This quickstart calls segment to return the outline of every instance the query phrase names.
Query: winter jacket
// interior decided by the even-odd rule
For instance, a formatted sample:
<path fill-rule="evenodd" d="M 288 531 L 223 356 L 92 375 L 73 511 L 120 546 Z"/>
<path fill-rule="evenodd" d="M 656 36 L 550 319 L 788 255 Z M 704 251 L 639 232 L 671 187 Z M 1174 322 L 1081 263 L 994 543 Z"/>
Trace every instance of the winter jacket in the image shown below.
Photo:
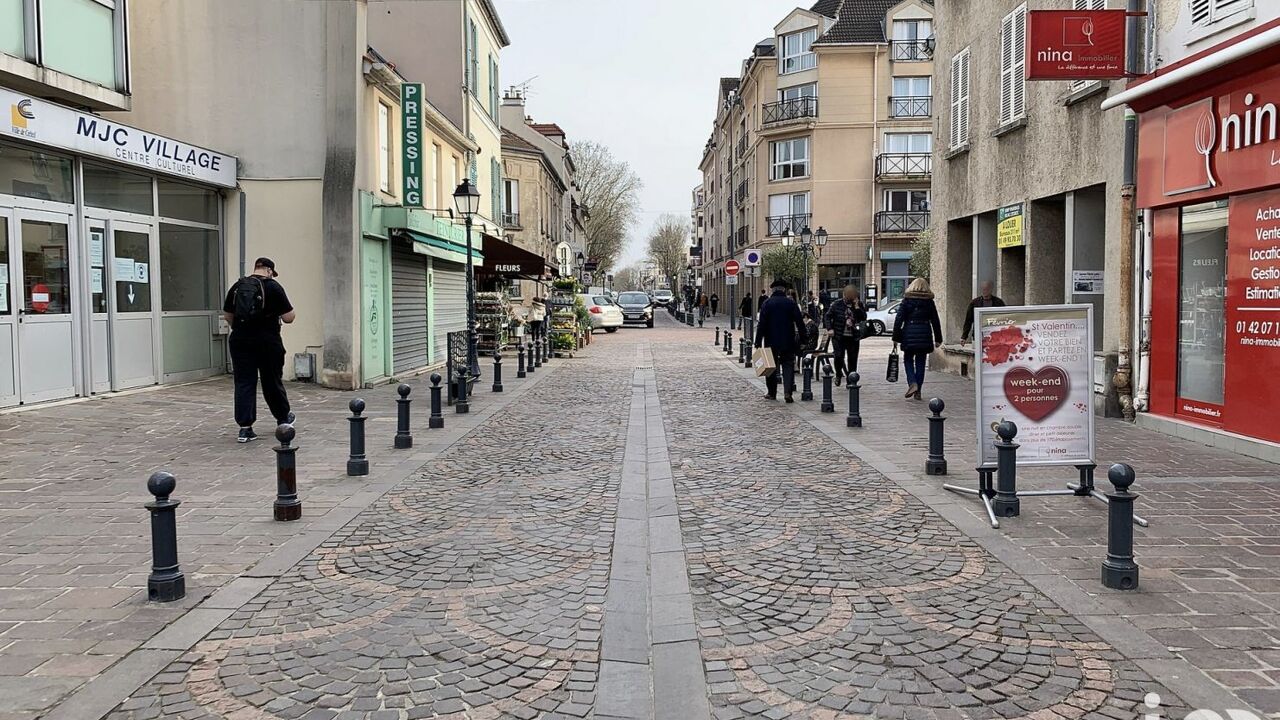
<path fill-rule="evenodd" d="M 823 327 L 827 330 L 834 330 L 835 334 L 841 336 L 845 336 L 846 320 L 848 314 L 852 311 L 856 331 L 857 323 L 865 321 L 867 317 L 866 311 L 860 302 L 850 303 L 843 298 L 831 304 L 823 319 Z"/>
<path fill-rule="evenodd" d="M 799 349 L 796 338 L 807 334 L 804 326 L 803 315 L 797 303 L 785 295 L 784 291 L 777 289 L 762 306 L 760 317 L 756 327 L 755 340 L 755 347 L 767 346 L 773 349 L 775 358 L 795 355 Z"/>
<path fill-rule="evenodd" d="M 809 322 L 804 322 L 805 332 L 797 337 L 800 346 L 798 351 L 800 355 L 805 355 L 816 352 L 820 341 L 820 329 L 816 322 Z"/>
<path fill-rule="evenodd" d="M 932 352 L 942 341 L 942 332 L 938 312 L 931 292 L 908 292 L 899 306 L 894 325 L 893 341 L 901 345 L 903 351 L 920 352 Z"/>
<path fill-rule="evenodd" d="M 740 302 L 739 307 L 739 314 L 744 318 L 751 316 L 753 304 L 752 299 L 748 296 L 744 296 Z"/>
<path fill-rule="evenodd" d="M 764 306 L 769 298 L 766 295 L 762 294 L 758 298 L 757 308 L 757 312 L 763 311 Z"/>

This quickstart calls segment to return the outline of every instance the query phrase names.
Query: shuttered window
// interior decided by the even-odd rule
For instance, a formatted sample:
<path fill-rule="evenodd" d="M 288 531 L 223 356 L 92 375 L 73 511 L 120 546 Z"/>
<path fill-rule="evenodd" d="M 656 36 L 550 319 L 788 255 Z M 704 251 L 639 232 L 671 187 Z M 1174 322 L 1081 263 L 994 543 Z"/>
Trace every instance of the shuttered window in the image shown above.
<path fill-rule="evenodd" d="M 410 244 L 397 240 L 392 247 L 392 339 L 393 373 L 398 374 L 409 373 L 429 365 L 430 351 L 428 335 L 427 260 L 425 255 L 414 253 Z"/>
<path fill-rule="evenodd" d="M 491 158 L 491 186 L 490 190 L 491 208 L 491 213 L 490 217 L 496 222 L 500 222 L 501 214 L 502 182 L 502 172 L 500 162 L 495 158 Z"/>
<path fill-rule="evenodd" d="M 1026 6 L 1022 5 L 1002 19 L 1000 40 L 1001 58 L 1000 115 L 1000 124 L 1003 125 L 1025 116 L 1025 90 L 1026 20 Z"/>
<path fill-rule="evenodd" d="M 1098 10 L 1106 10 L 1107 0 L 1073 0 L 1073 9 L 1085 11 Z M 1075 80 L 1070 83 L 1069 88 L 1070 92 L 1074 93 L 1099 84 L 1099 80 Z"/>
<path fill-rule="evenodd" d="M 1254 0 L 1187 0 L 1190 6 L 1192 25 L 1197 26 L 1205 26 L 1217 22 L 1237 13 L 1250 9 L 1254 6 Z"/>
<path fill-rule="evenodd" d="M 952 58 L 951 74 L 950 133 L 950 147 L 954 149 L 966 145 L 969 141 L 970 103 L 970 50 L 966 47 Z"/>

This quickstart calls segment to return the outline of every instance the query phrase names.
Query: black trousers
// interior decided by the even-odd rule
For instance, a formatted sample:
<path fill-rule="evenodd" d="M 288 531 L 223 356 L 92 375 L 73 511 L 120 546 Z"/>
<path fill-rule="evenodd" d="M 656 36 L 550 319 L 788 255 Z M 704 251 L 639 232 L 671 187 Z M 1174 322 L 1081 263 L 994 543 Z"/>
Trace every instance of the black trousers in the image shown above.
<path fill-rule="evenodd" d="M 290 412 L 290 406 L 282 380 L 285 350 L 280 337 L 239 337 L 234 332 L 230 338 L 230 352 L 232 360 L 235 390 L 234 411 L 237 426 L 250 427 L 256 422 L 258 378 L 261 378 L 263 396 L 277 423 L 284 421 Z"/>
<path fill-rule="evenodd" d="M 834 370 L 837 383 L 846 379 L 848 373 L 857 371 L 860 346 L 860 341 L 857 337 L 836 335 L 833 339 Z"/>
<path fill-rule="evenodd" d="M 779 375 L 781 375 L 784 391 L 784 395 L 789 396 L 794 393 L 795 385 L 795 356 L 779 354 L 775 350 L 775 361 L 779 368 L 765 378 L 769 395 L 776 396 L 779 382 Z"/>

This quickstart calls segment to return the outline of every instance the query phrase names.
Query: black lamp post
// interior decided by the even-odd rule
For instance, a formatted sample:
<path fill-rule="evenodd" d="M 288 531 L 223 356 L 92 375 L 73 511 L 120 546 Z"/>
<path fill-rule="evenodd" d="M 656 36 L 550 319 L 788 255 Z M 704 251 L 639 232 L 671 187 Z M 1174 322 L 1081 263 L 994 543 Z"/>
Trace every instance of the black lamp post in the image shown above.
<path fill-rule="evenodd" d="M 801 253 L 804 260 L 804 271 L 803 286 L 800 292 L 801 298 L 804 302 L 807 297 L 809 278 L 809 256 L 819 258 L 828 240 L 828 235 L 824 228 L 820 227 L 815 235 L 808 226 L 804 226 L 801 231 L 798 246 L 795 234 L 789 228 L 783 235 L 782 243 L 784 247 L 794 247 Z"/>
<path fill-rule="evenodd" d="M 583 276 L 586 260 L 586 258 L 583 252 L 579 251 L 576 255 L 575 261 L 577 270 L 578 281 L 580 285 L 584 284 L 584 274 Z"/>
<path fill-rule="evenodd" d="M 468 177 L 462 181 L 453 194 L 456 209 L 465 218 L 467 255 L 466 265 L 467 318 L 468 328 L 468 370 L 474 376 L 478 377 L 479 371 L 475 306 L 475 296 L 472 235 L 473 214 L 478 213 L 480 194 Z"/>

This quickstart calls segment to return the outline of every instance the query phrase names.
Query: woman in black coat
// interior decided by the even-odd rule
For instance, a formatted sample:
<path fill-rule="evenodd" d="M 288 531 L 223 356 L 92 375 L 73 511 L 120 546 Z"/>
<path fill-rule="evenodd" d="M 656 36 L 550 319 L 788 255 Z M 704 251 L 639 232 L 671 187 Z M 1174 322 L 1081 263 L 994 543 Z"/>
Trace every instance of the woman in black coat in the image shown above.
<path fill-rule="evenodd" d="M 917 277 L 909 286 L 896 315 L 893 333 L 893 341 L 902 347 L 908 386 L 905 398 L 920 400 L 927 358 L 936 348 L 942 346 L 942 333 L 940 321 L 933 295 L 926 280 Z"/>

